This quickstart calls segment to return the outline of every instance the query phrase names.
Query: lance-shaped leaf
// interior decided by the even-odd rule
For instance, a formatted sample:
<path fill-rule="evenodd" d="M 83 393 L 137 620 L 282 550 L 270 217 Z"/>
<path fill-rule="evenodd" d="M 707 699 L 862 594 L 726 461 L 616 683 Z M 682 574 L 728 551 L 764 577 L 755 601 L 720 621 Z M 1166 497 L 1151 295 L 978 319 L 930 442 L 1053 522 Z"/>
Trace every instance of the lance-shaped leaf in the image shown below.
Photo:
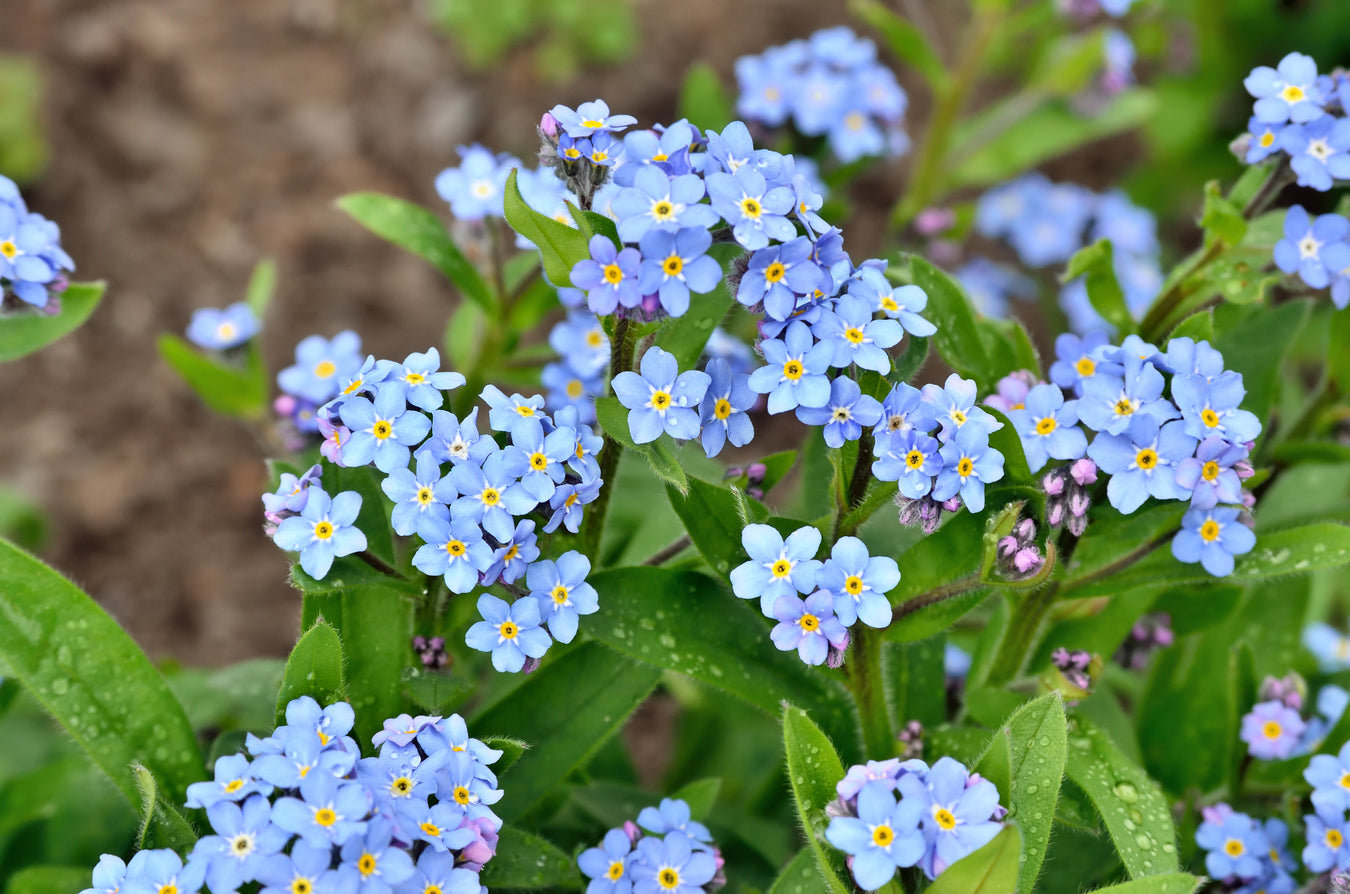
<path fill-rule="evenodd" d="M 288 658 L 276 702 L 276 724 L 284 723 L 286 706 L 294 699 L 308 695 L 323 706 L 344 698 L 342 643 L 337 632 L 327 621 L 319 620 L 302 635 Z"/>
<path fill-rule="evenodd" d="M 847 894 L 853 889 L 843 853 L 833 848 L 823 837 L 829 821 L 824 809 L 836 796 L 836 785 L 844 777 L 844 767 L 830 740 L 803 710 L 789 705 L 784 709 L 783 724 L 787 771 L 800 823 L 815 859 L 819 889 L 833 894 Z"/>
<path fill-rule="evenodd" d="M 40 349 L 75 330 L 91 315 L 103 296 L 106 286 L 103 282 L 73 284 L 60 296 L 61 310 L 57 315 L 49 316 L 27 311 L 0 317 L 0 362 L 17 359 Z"/>

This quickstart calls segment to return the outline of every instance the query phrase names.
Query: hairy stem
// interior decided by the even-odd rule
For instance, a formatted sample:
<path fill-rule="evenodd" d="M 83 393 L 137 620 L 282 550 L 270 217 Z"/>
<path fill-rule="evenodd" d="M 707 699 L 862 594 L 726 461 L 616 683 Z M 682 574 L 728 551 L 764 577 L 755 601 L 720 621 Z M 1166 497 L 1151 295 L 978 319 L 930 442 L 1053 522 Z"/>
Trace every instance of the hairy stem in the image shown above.
<path fill-rule="evenodd" d="M 643 564 L 649 566 L 660 566 L 685 550 L 692 544 L 691 538 L 686 534 L 657 552 L 644 561 Z"/>
<path fill-rule="evenodd" d="M 599 563 L 601 539 L 623 445 L 606 431 L 603 438 L 603 445 L 599 458 L 601 485 L 597 498 L 586 515 L 581 532 L 581 552 L 595 563 Z M 610 381 L 621 372 L 631 369 L 633 361 L 634 343 L 636 332 L 626 317 L 620 317 L 616 319 L 611 345 L 611 355 L 608 377 Z M 612 388 L 607 389 L 612 395 Z"/>
<path fill-rule="evenodd" d="M 893 608 L 891 625 L 915 612 L 979 588 L 985 586 L 976 575 L 971 575 L 929 591 Z"/>
<path fill-rule="evenodd" d="M 874 759 L 885 759 L 895 756 L 895 742 L 885 701 L 881 661 L 881 632 L 860 624 L 854 627 L 845 669 L 848 685 L 856 701 L 863 729 L 864 744 L 868 755 Z"/>
<path fill-rule="evenodd" d="M 1058 594 L 1058 584 L 1052 584 L 1046 588 L 1029 593 L 1016 608 L 1012 620 L 995 656 L 987 678 L 989 685 L 999 685 L 1007 682 L 1019 674 L 1039 636 L 1044 621 Z"/>

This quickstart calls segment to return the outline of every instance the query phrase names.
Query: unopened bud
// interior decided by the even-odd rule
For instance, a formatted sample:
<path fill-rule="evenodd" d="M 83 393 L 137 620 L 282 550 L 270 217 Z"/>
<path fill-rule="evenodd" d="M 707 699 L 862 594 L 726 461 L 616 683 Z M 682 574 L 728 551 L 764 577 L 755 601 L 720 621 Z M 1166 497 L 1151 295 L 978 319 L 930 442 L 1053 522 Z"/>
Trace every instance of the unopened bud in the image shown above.
<path fill-rule="evenodd" d="M 1081 486 L 1086 486 L 1096 482 L 1098 469 L 1094 461 L 1087 458 L 1081 458 L 1070 465 L 1070 473 L 1074 480 Z"/>
<path fill-rule="evenodd" d="M 540 121 L 539 126 L 539 130 L 543 136 L 551 138 L 556 138 L 558 134 L 558 122 L 550 112 L 545 112 Z"/>

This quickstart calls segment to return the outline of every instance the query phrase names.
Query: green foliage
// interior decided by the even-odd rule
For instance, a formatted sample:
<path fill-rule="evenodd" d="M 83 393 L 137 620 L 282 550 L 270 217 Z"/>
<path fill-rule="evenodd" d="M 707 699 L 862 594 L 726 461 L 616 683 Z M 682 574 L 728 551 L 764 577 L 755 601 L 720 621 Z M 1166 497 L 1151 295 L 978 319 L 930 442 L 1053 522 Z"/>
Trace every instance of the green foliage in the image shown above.
<path fill-rule="evenodd" d="M 629 411 L 614 397 L 604 397 L 596 399 L 596 411 L 601 429 L 627 449 L 644 457 L 658 477 L 682 494 L 687 494 L 690 484 L 678 458 L 668 445 L 664 438 L 645 444 L 637 444 L 632 441 L 627 419 Z"/>
<path fill-rule="evenodd" d="M 5 889 L 5 894 L 51 894 L 55 892 L 80 890 L 89 883 L 90 871 L 88 867 L 39 865 L 27 867 L 14 874 Z"/>
<path fill-rule="evenodd" d="M 1017 827 L 1006 828 L 985 846 L 949 866 L 927 890 L 932 894 L 999 894 L 1015 890 L 1019 877 L 1018 862 L 1022 844 Z"/>
<path fill-rule="evenodd" d="M 960 374 L 976 381 L 982 393 L 989 390 L 993 379 L 986 350 L 978 328 L 972 303 L 960 284 L 948 274 L 916 254 L 908 257 L 913 283 L 925 291 L 929 299 L 926 316 L 936 325 L 937 331 L 931 338 L 940 355 Z"/>
<path fill-rule="evenodd" d="M 482 882 L 492 890 L 536 889 L 547 886 L 551 890 L 575 890 L 581 888 L 581 877 L 571 857 L 556 845 L 537 835 L 507 825 L 502 828 L 496 854 L 483 870 Z"/>
<path fill-rule="evenodd" d="M 286 706 L 295 698 L 309 696 L 322 705 L 342 700 L 344 693 L 342 644 L 336 631 L 327 621 L 319 620 L 302 635 L 288 658 L 276 703 L 276 725 L 284 723 Z"/>
<path fill-rule="evenodd" d="M 136 841 L 138 849 L 165 847 L 173 849 L 182 856 L 186 856 L 197 841 L 197 836 L 188 820 L 159 791 L 158 784 L 150 770 L 138 763 L 133 763 L 131 769 L 140 797 L 141 821 Z"/>
<path fill-rule="evenodd" d="M 1094 309 L 1120 333 L 1128 333 L 1134 329 L 1134 320 L 1126 304 L 1123 291 L 1117 279 L 1114 267 L 1112 245 L 1108 239 L 1100 239 L 1094 243 L 1077 252 L 1068 262 L 1063 278 L 1066 281 L 1079 276 L 1085 276 L 1088 295 Z"/>
<path fill-rule="evenodd" d="M 47 162 L 47 145 L 41 124 L 40 109 L 42 82 L 36 63 L 27 57 L 0 53 L 0 174 L 22 183 L 37 177 Z"/>
<path fill-rule="evenodd" d="M 696 63 L 689 67 L 680 93 L 679 104 L 679 116 L 702 130 L 720 131 L 735 118 L 733 110 L 734 101 L 724 90 L 717 72 L 707 63 Z"/>
<path fill-rule="evenodd" d="M 948 74 L 941 60 L 920 29 L 903 17 L 875 0 L 850 0 L 849 10 L 880 33 L 886 45 L 896 57 L 914 68 L 936 90 L 944 89 L 948 80 Z"/>
<path fill-rule="evenodd" d="M 52 316 L 28 312 L 0 316 L 0 362 L 18 359 L 43 348 L 73 331 L 86 321 L 102 299 L 106 286 L 101 282 L 89 283 L 73 283 L 60 297 L 61 311 Z"/>
<path fill-rule="evenodd" d="M 269 377 L 255 342 L 246 347 L 244 367 L 230 364 L 192 346 L 174 334 L 162 334 L 157 342 L 160 355 L 210 408 L 222 414 L 250 421 L 261 421 L 268 410 Z"/>
<path fill-rule="evenodd" d="M 535 71 L 545 80 L 560 83 L 574 77 L 584 65 L 617 63 L 629 57 L 639 43 L 632 7 L 624 0 L 503 0 L 489 4 L 460 2 L 456 0 L 432 0 L 428 11 L 435 22 L 453 42 L 457 56 L 474 69 L 488 69 L 501 63 L 509 53 L 529 46 Z"/>
<path fill-rule="evenodd" d="M 520 193 L 517 178 L 518 171 L 513 169 L 506 182 L 504 192 L 505 217 L 511 227 L 534 243 L 541 253 L 543 268 L 550 281 L 559 287 L 571 285 L 570 274 L 576 263 L 590 257 L 586 235 L 576 228 L 568 226 L 536 211 L 526 203 Z"/>
<path fill-rule="evenodd" d="M 784 708 L 783 727 L 788 777 L 797 811 L 797 817 L 814 857 L 818 880 L 830 894 L 847 894 L 851 889 L 851 878 L 844 862 L 843 855 L 825 842 L 823 836 L 828 823 L 824 808 L 836 797 L 835 784 L 844 776 L 844 767 L 830 741 L 805 711 L 789 705 Z"/>

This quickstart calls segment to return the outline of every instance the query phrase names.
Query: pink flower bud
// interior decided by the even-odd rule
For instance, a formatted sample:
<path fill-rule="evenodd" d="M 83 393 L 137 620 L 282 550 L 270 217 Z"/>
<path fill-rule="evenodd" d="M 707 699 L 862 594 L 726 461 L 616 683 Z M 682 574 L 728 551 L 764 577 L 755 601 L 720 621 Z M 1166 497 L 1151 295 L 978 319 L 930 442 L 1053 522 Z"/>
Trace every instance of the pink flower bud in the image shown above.
<path fill-rule="evenodd" d="M 1020 573 L 1024 574 L 1031 573 L 1040 568 L 1044 561 L 1035 547 L 1028 547 L 1018 551 L 1013 557 L 1012 563 L 1014 568 Z"/>
<path fill-rule="evenodd" d="M 1047 523 L 1052 527 L 1057 527 L 1063 523 L 1067 506 L 1065 501 L 1052 501 L 1047 504 Z"/>
<path fill-rule="evenodd" d="M 918 233 L 926 237 L 931 237 L 946 231 L 952 227 L 956 219 L 955 212 L 948 208 L 936 207 L 930 207 L 919 212 L 915 219 L 915 228 Z"/>
<path fill-rule="evenodd" d="M 1020 544 L 1016 537 L 1009 535 L 999 539 L 997 546 L 997 551 L 999 555 L 1005 558 L 1011 557 L 1018 549 Z"/>
<path fill-rule="evenodd" d="M 1057 471 L 1050 473 L 1043 477 L 1042 482 L 1042 488 L 1045 493 L 1050 496 L 1058 496 L 1063 492 L 1064 486 L 1064 478 Z"/>
<path fill-rule="evenodd" d="M 1097 466 L 1091 459 L 1083 458 L 1074 462 L 1070 467 L 1070 474 L 1079 485 L 1086 486 L 1095 483 L 1097 479 Z"/>
<path fill-rule="evenodd" d="M 540 121 L 539 125 L 539 129 L 544 136 L 552 138 L 557 137 L 558 133 L 558 122 L 549 112 L 545 112 Z"/>

